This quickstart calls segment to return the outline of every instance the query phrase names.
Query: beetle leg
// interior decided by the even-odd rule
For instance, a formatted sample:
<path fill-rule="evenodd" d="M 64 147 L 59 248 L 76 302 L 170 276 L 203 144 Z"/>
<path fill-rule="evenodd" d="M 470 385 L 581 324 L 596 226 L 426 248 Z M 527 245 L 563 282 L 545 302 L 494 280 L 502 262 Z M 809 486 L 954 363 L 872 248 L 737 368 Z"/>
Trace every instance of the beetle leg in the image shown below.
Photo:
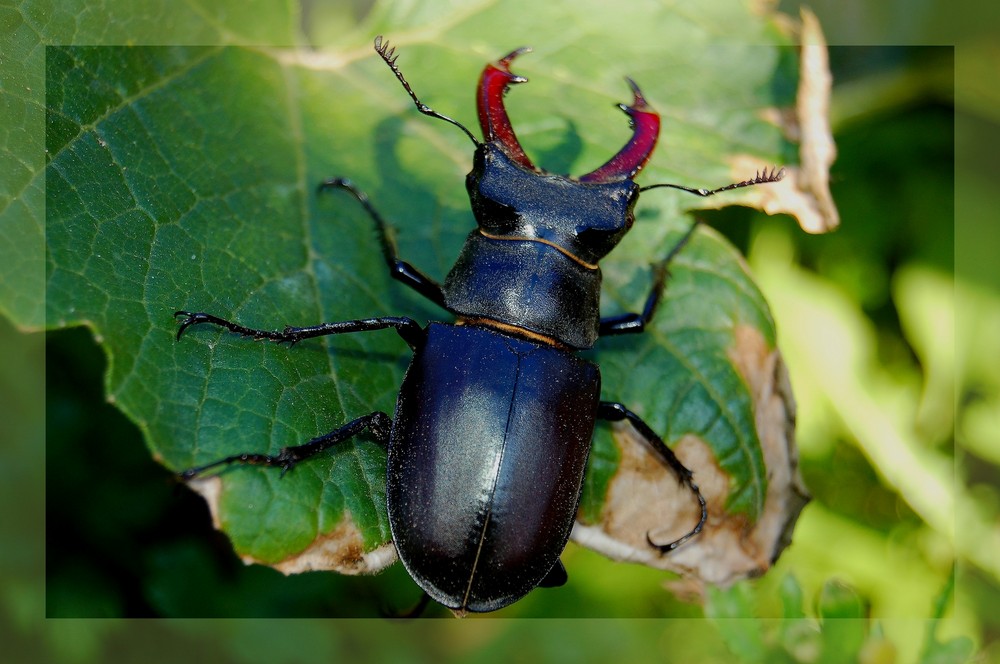
<path fill-rule="evenodd" d="M 670 251 L 667 256 L 653 265 L 653 284 L 641 314 L 637 313 L 630 313 L 601 319 L 599 329 L 599 336 L 608 336 L 633 333 L 641 333 L 652 320 L 661 299 L 669 272 L 669 265 L 679 252 L 685 247 L 692 237 L 700 222 L 696 220 L 680 240 Z"/>
<path fill-rule="evenodd" d="M 670 552 L 701 532 L 707 518 L 707 504 L 698 487 L 693 481 L 693 473 L 678 459 L 674 453 L 651 428 L 635 413 L 620 403 L 602 401 L 599 405 L 597 417 L 611 422 L 627 420 L 645 440 L 652 450 L 677 476 L 680 483 L 686 486 L 696 497 L 700 505 L 701 515 L 697 525 L 690 531 L 679 539 L 665 545 L 656 544 L 647 536 L 647 541 L 662 553 Z"/>
<path fill-rule="evenodd" d="M 330 178 L 319 185 L 320 192 L 335 188 L 343 189 L 352 195 L 363 207 L 374 223 L 384 259 L 392 277 L 408 286 L 436 304 L 447 310 L 442 291 L 439 284 L 408 263 L 398 258 L 396 245 L 390 234 L 388 225 L 370 202 L 369 198 L 347 178 Z"/>
<path fill-rule="evenodd" d="M 555 564 L 543 579 L 539 582 L 538 586 L 545 588 L 559 587 L 563 585 L 567 582 L 568 578 L 567 572 L 561 560 L 557 559 Z"/>
<path fill-rule="evenodd" d="M 382 617 L 387 619 L 406 620 L 420 618 L 429 605 L 432 600 L 431 596 L 425 591 L 422 591 L 421 597 L 417 604 L 412 608 L 404 611 L 396 611 L 390 608 L 383 608 L 379 610 Z"/>
<path fill-rule="evenodd" d="M 406 317 L 384 317 L 335 322 L 306 327 L 298 327 L 286 326 L 282 331 L 269 331 L 249 328 L 216 316 L 202 312 L 176 311 L 174 317 L 183 317 L 176 336 L 177 341 L 189 327 L 196 324 L 209 323 L 225 328 L 234 333 L 257 340 L 269 340 L 279 343 L 286 342 L 293 345 L 305 339 L 336 334 L 373 331 L 393 327 L 412 349 L 421 344 L 423 337 L 423 330 L 416 321 Z"/>
<path fill-rule="evenodd" d="M 282 475 L 300 462 L 309 459 L 334 445 L 345 441 L 367 430 L 375 440 L 384 446 L 388 444 L 392 421 L 385 413 L 378 411 L 356 419 L 323 436 L 317 437 L 302 445 L 282 448 L 276 456 L 256 453 L 246 453 L 229 456 L 211 463 L 189 469 L 178 473 L 179 478 L 186 481 L 194 478 L 210 469 L 235 463 L 246 465 L 259 465 L 282 468 Z"/>

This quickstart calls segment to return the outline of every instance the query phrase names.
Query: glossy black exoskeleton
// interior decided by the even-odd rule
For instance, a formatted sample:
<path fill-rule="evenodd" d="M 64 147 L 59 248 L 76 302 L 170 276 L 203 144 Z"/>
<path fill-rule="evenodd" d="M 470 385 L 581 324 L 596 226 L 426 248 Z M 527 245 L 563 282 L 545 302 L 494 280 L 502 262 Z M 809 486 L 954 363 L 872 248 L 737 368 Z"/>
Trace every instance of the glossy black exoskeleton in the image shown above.
<path fill-rule="evenodd" d="M 521 148 L 504 109 L 503 95 L 509 85 L 527 80 L 510 73 L 510 61 L 528 49 L 519 49 L 485 68 L 478 87 L 478 113 L 485 140 L 479 141 L 466 127 L 420 103 L 397 67 L 394 51 L 378 37 L 374 45 L 421 112 L 461 127 L 476 146 L 473 168 L 466 181 L 477 224 L 442 287 L 399 258 L 384 221 L 364 195 L 348 179 L 327 180 L 320 189 L 341 188 L 352 194 L 371 215 L 391 275 L 455 315 L 455 324 L 432 323 L 423 328 L 408 317 L 385 317 L 339 322 L 273 332 L 248 328 L 210 314 L 178 311 L 182 319 L 177 338 L 191 325 L 209 322 L 250 338 L 292 343 L 318 336 L 393 328 L 413 350 L 393 417 L 374 411 L 303 445 L 283 449 L 278 455 L 238 454 L 180 473 L 185 480 L 230 462 L 288 468 L 364 431 L 388 448 L 387 507 L 394 544 L 408 573 L 432 599 L 458 612 L 490 612 L 514 602 L 538 586 L 561 586 L 567 575 L 559 559 L 573 527 L 596 420 L 628 421 L 701 504 L 701 518 L 683 538 L 665 545 L 649 544 L 665 554 L 699 533 L 706 519 L 706 505 L 690 473 L 648 425 L 622 404 L 600 401 L 601 381 L 598 366 L 575 355 L 603 336 L 641 332 L 653 317 L 665 283 L 667 264 L 694 231 L 654 268 L 653 282 L 643 312 L 600 319 L 601 259 L 616 246 L 633 224 L 633 208 L 641 190 L 633 179 L 651 155 L 659 134 L 659 118 L 630 79 L 634 102 L 620 107 L 629 115 L 634 131 L 631 140 L 606 164 L 579 179 L 550 174 L 535 167 Z M 717 190 L 698 190 L 667 184 L 705 197 L 723 190 L 778 180 L 782 172 L 767 173 Z"/>

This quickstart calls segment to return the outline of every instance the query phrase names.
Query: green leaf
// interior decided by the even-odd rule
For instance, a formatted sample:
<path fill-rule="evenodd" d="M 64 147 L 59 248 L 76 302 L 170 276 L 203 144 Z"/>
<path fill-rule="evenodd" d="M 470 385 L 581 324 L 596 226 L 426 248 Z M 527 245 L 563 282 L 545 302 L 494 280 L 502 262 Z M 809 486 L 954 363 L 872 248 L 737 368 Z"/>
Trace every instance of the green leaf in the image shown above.
<path fill-rule="evenodd" d="M 788 621 L 796 620 L 805 617 L 803 595 L 802 587 L 794 576 L 789 574 L 782 578 L 779 588 L 779 596 L 781 601 L 782 609 L 781 617 Z"/>
<path fill-rule="evenodd" d="M 44 109 L 42 96 L 45 80 L 41 73 L 44 66 L 44 54 L 39 33 L 18 11 L 9 7 L 0 7 L 0 32 L 4 37 L 3 77 L 0 89 L 0 166 L 0 266 L 0 312 L 25 328 L 37 329 L 43 326 L 44 276 L 44 244 L 43 240 L 44 194 L 42 175 L 44 171 L 44 153 L 41 140 L 44 135 Z"/>
<path fill-rule="evenodd" d="M 47 104 L 47 321 L 51 326 L 90 325 L 109 353 L 108 396 L 141 427 L 154 456 L 174 471 L 246 451 L 276 453 L 377 409 L 391 413 L 408 357 L 407 347 L 391 332 L 347 335 L 285 347 L 251 342 L 203 325 L 176 342 L 175 309 L 209 311 L 252 327 L 269 328 L 383 315 L 441 318 L 442 313 L 388 277 L 368 217 L 346 195 L 315 195 L 316 183 L 329 176 L 350 176 L 397 229 L 401 257 L 442 280 L 473 224 L 462 186 L 472 149 L 461 131 L 419 115 L 370 46 L 371 35 L 384 31 L 400 49 L 400 65 L 424 102 L 474 128 L 473 87 L 484 62 L 530 41 L 537 50 L 514 67 L 533 81 L 509 94 L 509 110 L 524 146 L 541 167 L 581 174 L 601 164 L 629 138 L 628 127 L 612 103 L 629 99 L 622 75 L 632 76 L 665 119 L 659 149 L 641 177 L 644 184 L 667 181 L 711 188 L 753 174 L 731 172 L 735 158 L 751 156 L 761 166 L 786 162 L 792 149 L 778 127 L 762 119 L 766 110 L 792 102 L 791 54 L 782 39 L 769 20 L 721 2 L 688 15 L 650 3 L 636 24 L 615 28 L 616 10 L 602 3 L 545 4 L 529 17 L 512 4 L 443 10 L 375 4 L 363 28 L 347 31 L 337 46 L 310 51 L 260 47 L 49 47 L 46 52 Z M 705 441 L 725 479 L 721 508 L 751 523 L 764 511 L 765 471 L 754 419 L 754 397 L 738 359 L 741 330 L 751 330 L 761 349 L 774 352 L 774 330 L 766 305 L 735 251 L 712 232 L 702 231 L 675 261 L 667 295 L 650 334 L 602 343 L 595 357 L 602 364 L 606 399 L 621 400 L 641 414 L 670 443 L 692 432 Z M 258 468 L 235 468 L 199 485 L 216 507 L 216 517 L 242 556 L 287 570 L 324 567 L 358 572 L 384 565 L 389 534 L 384 504 L 385 454 L 378 445 L 362 436 L 286 474 Z M 743 189 L 715 202 L 663 190 L 644 194 L 634 230 L 605 263 L 605 315 L 639 309 L 649 288 L 649 263 L 664 255 L 688 225 L 683 209 L 755 200 Z M 587 514 L 601 514 L 602 493 L 617 473 L 612 437 L 603 429 L 595 447 L 584 505 Z M 253 41 L 250 28 L 224 41 Z"/>
<path fill-rule="evenodd" d="M 731 478 L 726 508 L 732 512 L 747 514 L 753 521 L 763 512 L 766 483 L 762 457 L 755 424 L 752 394 L 732 355 L 738 343 L 736 329 L 744 325 L 760 334 L 766 347 L 774 348 L 774 326 L 762 295 L 753 284 L 736 251 L 721 238 L 708 232 L 697 235 L 671 263 L 668 291 L 651 330 L 635 339 L 610 339 L 601 345 L 600 363 L 604 374 L 624 377 L 619 382 L 605 381 L 604 396 L 628 404 L 650 404 L 639 412 L 667 442 L 679 441 L 685 434 L 694 434 L 708 442 L 721 469 Z M 640 271 L 617 279 L 616 266 L 606 268 L 608 300 L 620 300 L 622 309 L 636 309 L 642 302 L 633 295 L 625 297 L 616 285 L 630 277 L 632 289 L 647 287 L 648 277 Z M 654 246 L 653 256 L 664 255 L 678 240 L 680 229 Z M 642 260 L 639 255 L 631 257 L 636 264 Z M 651 403 L 649 395 L 658 395 Z"/>
<path fill-rule="evenodd" d="M 709 588 L 706 594 L 705 617 L 714 622 L 723 641 L 731 652 L 738 655 L 741 662 L 757 662 L 768 661 L 764 638 L 763 622 L 745 619 L 753 615 L 754 610 L 752 589 L 746 584 L 737 584 L 727 589 Z"/>
<path fill-rule="evenodd" d="M 920 664 L 958 664 L 969 661 L 973 654 L 975 648 L 972 640 L 965 636 L 961 636 L 948 639 L 941 639 L 937 632 L 946 618 L 946 614 L 954 600 L 956 576 L 954 571 L 948 578 L 944 586 L 935 599 L 932 614 L 933 620 L 928 622 L 925 639 L 920 657 Z"/>
<path fill-rule="evenodd" d="M 859 653 L 866 640 L 869 627 L 864 602 L 855 589 L 838 581 L 830 580 L 825 583 L 818 600 L 818 614 L 822 621 L 823 639 L 823 650 L 819 661 L 831 663 L 849 661 L 857 661 Z"/>

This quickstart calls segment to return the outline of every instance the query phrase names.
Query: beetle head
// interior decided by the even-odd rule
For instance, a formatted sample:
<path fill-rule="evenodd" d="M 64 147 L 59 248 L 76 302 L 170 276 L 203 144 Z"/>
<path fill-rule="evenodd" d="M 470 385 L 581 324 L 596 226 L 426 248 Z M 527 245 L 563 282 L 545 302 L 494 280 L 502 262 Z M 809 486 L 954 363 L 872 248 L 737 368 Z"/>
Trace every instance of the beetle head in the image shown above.
<path fill-rule="evenodd" d="M 486 66 L 480 79 L 477 97 L 478 114 L 485 141 L 478 144 L 474 167 L 467 180 L 467 187 L 480 230 L 487 238 L 538 241 L 554 247 L 582 265 L 593 268 L 619 241 L 633 224 L 632 210 L 640 188 L 631 180 L 649 159 L 658 138 L 660 121 L 658 114 L 649 107 L 635 83 L 627 78 L 634 95 L 633 105 L 619 105 L 631 120 L 634 135 L 617 154 L 602 166 L 577 179 L 544 172 L 533 164 L 519 143 L 504 106 L 504 95 L 509 86 L 528 80 L 509 71 L 511 60 L 530 49 L 521 48 Z"/>

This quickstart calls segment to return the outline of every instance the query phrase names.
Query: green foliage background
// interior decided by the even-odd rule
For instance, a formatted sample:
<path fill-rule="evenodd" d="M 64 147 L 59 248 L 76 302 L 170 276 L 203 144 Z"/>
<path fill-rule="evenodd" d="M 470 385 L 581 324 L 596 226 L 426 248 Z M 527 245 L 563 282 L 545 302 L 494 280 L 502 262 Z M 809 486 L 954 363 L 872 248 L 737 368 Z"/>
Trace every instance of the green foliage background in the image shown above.
<path fill-rule="evenodd" d="M 349 660 L 389 657 L 405 661 L 545 659 L 556 661 L 962 661 L 972 647 L 986 660 L 998 658 L 998 491 L 1000 386 L 998 274 L 982 232 L 991 219 L 994 173 L 981 165 L 997 135 L 996 86 L 983 83 L 998 70 L 995 51 L 977 23 L 953 60 L 951 49 L 833 49 L 835 74 L 834 125 L 839 148 L 834 188 L 844 227 L 832 236 L 805 237 L 788 222 L 728 210 L 708 217 L 744 249 L 772 305 L 799 402 L 802 470 L 815 499 L 801 519 L 793 545 L 766 578 L 710 595 L 705 609 L 676 602 L 660 589 L 662 573 L 622 565 L 623 577 L 603 579 L 604 560 L 575 549 L 572 606 L 618 603 L 623 615 L 648 614 L 687 619 L 664 621 L 444 621 L 415 623 L 241 620 L 142 622 L 68 619 L 183 615 L 334 616 L 384 600 L 402 605 L 411 598 L 399 571 L 361 580 L 316 573 L 285 579 L 269 569 L 241 566 L 210 527 L 200 501 L 172 487 L 165 472 L 150 460 L 134 428 L 103 399 L 103 357 L 84 330 L 68 330 L 43 339 L 3 326 L 3 529 L 0 636 L 9 661 L 174 661 L 191 658 L 241 662 Z M 38 208 L 37 173 L 44 131 L 37 121 L 41 43 L 128 43 L 149 24 L 197 43 L 264 40 L 267 25 L 283 25 L 294 35 L 297 10 L 265 16 L 261 5 L 131 3 L 129 12 L 109 22 L 107 5 L 25 3 L 0 7 L 4 44 L 4 158 L 2 230 L 7 313 L 29 328 L 41 325 L 41 267 L 31 263 Z M 832 42 L 922 42 L 920 29 L 938 20 L 936 6 L 873 9 L 815 6 Z M 361 16 L 365 7 L 333 11 L 318 3 L 306 6 L 329 17 Z M 860 12 L 861 37 L 838 25 L 838 17 Z M 353 20 L 323 22 L 329 40 L 351 29 Z M 46 433 L 33 424 L 40 415 L 42 390 L 47 390 Z M 527 606 L 528 615 L 566 615 L 557 608 Z M 60 460 L 42 477 L 41 452 Z M 25 57 L 9 60 L 8 44 Z M 458 15 L 473 6 L 457 3 Z"/>
<path fill-rule="evenodd" d="M 460 183 L 471 152 L 465 135 L 414 113 L 399 87 L 362 34 L 325 52 L 251 47 L 51 47 L 47 48 L 46 316 L 50 326 L 88 325 L 101 338 L 110 364 L 105 388 L 117 407 L 139 426 L 154 457 L 173 471 L 251 449 L 274 450 L 299 443 L 373 409 L 391 413 L 405 365 L 404 344 L 392 332 L 329 338 L 295 347 L 240 342 L 207 327 L 193 329 L 177 344 L 173 310 L 207 310 L 259 326 L 414 312 L 420 320 L 440 313 L 390 279 L 362 208 L 343 194 L 316 195 L 316 183 L 330 174 L 349 174 L 394 224 L 403 257 L 436 277 L 445 274 L 472 224 Z M 647 335 L 602 343 L 595 357 L 602 367 L 604 398 L 625 401 L 671 442 L 690 431 L 700 432 L 732 479 L 729 509 L 755 519 L 762 506 L 765 485 L 750 396 L 729 358 L 735 324 L 750 326 L 773 348 L 775 340 L 770 313 L 735 251 L 703 228 L 671 265 L 671 286 Z M 724 46 L 701 71 L 712 87 L 672 85 L 667 98 L 660 70 L 684 67 L 690 50 L 681 42 L 620 55 L 639 79 L 651 79 L 645 94 L 670 99 L 664 152 L 683 167 L 685 181 L 722 181 L 726 156 L 737 150 L 764 164 L 785 161 L 793 146 L 759 109 L 790 105 L 795 87 L 795 58 L 788 44 Z M 283 561 L 342 525 L 348 513 L 367 551 L 388 542 L 384 450 L 362 435 L 284 476 L 262 468 L 221 473 L 218 519 L 240 555 L 267 562 Z M 590 154 L 624 142 L 625 122 L 605 122 L 579 133 L 566 109 L 584 107 L 603 74 L 574 71 L 589 40 L 563 33 L 563 45 L 541 51 L 540 99 L 574 99 L 562 104 L 535 103 L 514 114 L 527 145 L 556 143 L 540 155 L 547 167 L 579 172 L 599 163 Z M 611 314 L 637 306 L 649 285 L 649 260 L 667 253 L 687 227 L 674 190 L 644 200 L 626 243 L 603 262 L 605 311 Z M 470 116 L 475 70 L 486 57 L 468 46 L 477 25 L 447 30 L 436 40 L 408 35 L 424 26 L 397 25 L 402 53 L 437 107 Z M 618 455 L 607 425 L 598 429 L 583 501 L 589 514 L 599 514 Z M 747 21 L 747 40 L 770 39 L 767 20 Z M 481 25 L 504 18 L 495 7 L 469 16 Z M 668 177 L 658 161 L 643 172 L 644 179 Z M 617 53 L 590 52 L 592 70 Z M 595 107 L 614 111 L 606 92 Z M 452 41 L 450 62 L 440 59 Z"/>

